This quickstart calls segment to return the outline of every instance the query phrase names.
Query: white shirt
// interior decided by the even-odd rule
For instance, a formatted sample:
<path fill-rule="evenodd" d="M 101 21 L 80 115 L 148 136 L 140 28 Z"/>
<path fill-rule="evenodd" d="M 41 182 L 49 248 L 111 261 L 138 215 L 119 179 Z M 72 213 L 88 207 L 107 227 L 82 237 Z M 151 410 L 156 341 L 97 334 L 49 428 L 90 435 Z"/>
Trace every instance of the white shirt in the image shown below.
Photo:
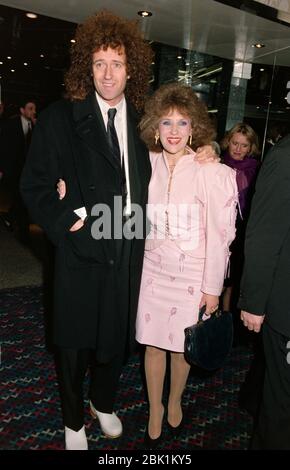
<path fill-rule="evenodd" d="M 123 162 L 125 171 L 127 190 L 127 195 L 126 206 L 124 210 L 124 215 L 128 216 L 131 215 L 131 201 L 130 188 L 129 169 L 128 146 L 127 123 L 127 108 L 126 101 L 124 95 L 119 103 L 114 106 L 111 106 L 100 97 L 96 91 L 96 98 L 99 105 L 104 122 L 105 127 L 107 130 L 108 116 L 108 110 L 111 108 L 116 108 L 117 112 L 115 116 L 114 122 L 119 144 L 121 156 L 121 161 Z"/>
<path fill-rule="evenodd" d="M 27 120 L 24 116 L 21 115 L 20 117 L 21 117 L 22 128 L 23 130 L 24 136 L 26 136 L 28 132 L 29 128 L 32 129 L 31 125 L 31 121 Z"/>

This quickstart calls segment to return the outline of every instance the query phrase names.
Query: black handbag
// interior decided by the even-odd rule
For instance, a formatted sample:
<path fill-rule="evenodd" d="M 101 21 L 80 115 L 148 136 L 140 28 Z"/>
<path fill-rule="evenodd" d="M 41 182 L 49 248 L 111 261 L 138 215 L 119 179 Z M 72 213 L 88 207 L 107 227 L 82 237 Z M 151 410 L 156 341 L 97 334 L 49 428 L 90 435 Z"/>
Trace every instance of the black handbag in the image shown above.
<path fill-rule="evenodd" d="M 201 368 L 208 370 L 213 370 L 219 368 L 223 363 L 231 350 L 233 338 L 233 327 L 232 314 L 229 312 L 224 312 L 218 309 L 206 320 L 202 319 L 206 309 L 204 305 L 199 312 L 199 318 L 197 324 L 188 327 L 184 329 L 185 335 L 184 351 L 185 359 L 191 364 L 196 365 Z"/>

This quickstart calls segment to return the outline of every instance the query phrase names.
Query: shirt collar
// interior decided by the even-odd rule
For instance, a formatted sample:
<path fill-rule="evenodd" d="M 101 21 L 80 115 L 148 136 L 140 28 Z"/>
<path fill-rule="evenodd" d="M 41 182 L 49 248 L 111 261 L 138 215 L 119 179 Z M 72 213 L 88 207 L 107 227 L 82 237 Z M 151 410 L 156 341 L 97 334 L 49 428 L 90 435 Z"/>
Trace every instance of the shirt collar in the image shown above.
<path fill-rule="evenodd" d="M 100 95 L 96 92 L 95 91 L 98 103 L 101 110 L 102 114 L 107 116 L 107 113 L 110 108 L 116 108 L 118 114 L 120 115 L 123 108 L 124 100 L 125 102 L 125 97 L 123 96 L 121 100 L 114 106 L 109 105 L 106 101 L 102 99 Z"/>

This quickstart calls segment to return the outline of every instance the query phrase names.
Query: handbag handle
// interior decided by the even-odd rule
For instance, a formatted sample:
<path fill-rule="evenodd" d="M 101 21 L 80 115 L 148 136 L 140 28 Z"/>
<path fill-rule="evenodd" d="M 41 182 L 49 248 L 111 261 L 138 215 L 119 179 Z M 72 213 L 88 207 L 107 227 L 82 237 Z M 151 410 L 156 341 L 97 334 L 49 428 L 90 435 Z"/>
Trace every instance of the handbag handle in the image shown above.
<path fill-rule="evenodd" d="M 200 308 L 199 312 L 198 323 L 205 321 L 203 320 L 203 316 L 205 313 L 206 309 L 206 305 L 204 305 Z M 222 311 L 217 307 L 217 309 L 213 312 L 210 315 L 211 318 L 213 316 L 218 317 L 222 315 Z"/>

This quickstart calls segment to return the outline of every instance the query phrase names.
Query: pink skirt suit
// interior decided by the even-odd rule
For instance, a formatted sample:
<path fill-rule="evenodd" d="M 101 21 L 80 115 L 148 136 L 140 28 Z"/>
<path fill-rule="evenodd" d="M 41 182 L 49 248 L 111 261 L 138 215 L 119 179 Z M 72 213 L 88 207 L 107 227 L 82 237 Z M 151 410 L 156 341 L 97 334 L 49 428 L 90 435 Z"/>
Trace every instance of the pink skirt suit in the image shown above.
<path fill-rule="evenodd" d="M 220 163 L 200 164 L 194 160 L 194 152 L 187 148 L 189 153 L 180 158 L 171 174 L 164 153 L 151 153 L 152 176 L 150 181 L 147 214 L 150 225 L 150 231 L 146 239 L 144 260 L 136 326 L 136 338 L 139 343 L 177 352 L 184 352 L 184 328 L 197 322 L 200 302 L 203 293 L 219 296 L 221 294 L 229 260 L 229 247 L 235 235 L 235 224 L 238 195 L 235 171 Z"/>

